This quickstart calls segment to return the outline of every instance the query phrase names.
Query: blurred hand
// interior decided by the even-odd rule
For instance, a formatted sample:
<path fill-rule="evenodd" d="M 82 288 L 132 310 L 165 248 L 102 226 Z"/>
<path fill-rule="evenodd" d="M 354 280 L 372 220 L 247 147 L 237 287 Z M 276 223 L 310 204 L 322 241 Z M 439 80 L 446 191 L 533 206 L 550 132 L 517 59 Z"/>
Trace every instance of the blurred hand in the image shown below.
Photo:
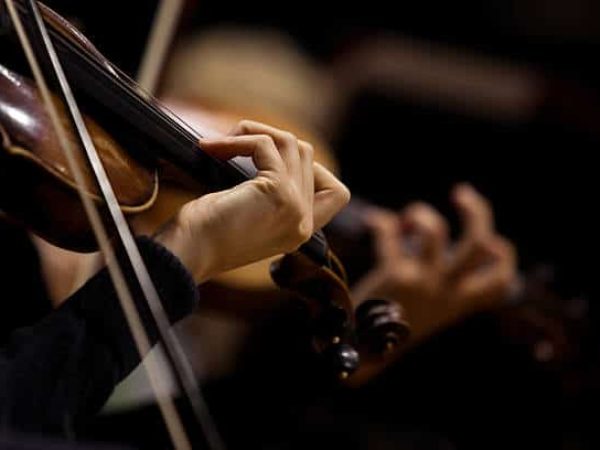
<path fill-rule="evenodd" d="M 259 174 L 254 178 L 230 189 L 205 195 L 184 205 L 176 217 L 156 238 L 176 254 L 200 282 L 206 280 L 223 271 L 238 267 L 279 254 L 293 251 L 309 239 L 315 229 L 322 228 L 349 200 L 349 190 L 327 170 L 313 161 L 313 150 L 311 145 L 298 139 L 290 133 L 254 121 L 241 121 L 229 136 L 211 140 L 202 140 L 200 144 L 203 150 L 221 159 L 229 159 L 236 156 L 251 156 Z"/>
<path fill-rule="evenodd" d="M 458 321 L 475 312 L 491 308 L 502 303 L 516 281 L 516 254 L 512 244 L 494 231 L 494 222 L 492 209 L 488 201 L 469 185 L 461 184 L 452 191 L 452 199 L 462 219 L 462 235 L 458 241 L 450 245 L 446 220 L 432 207 L 423 203 L 416 203 L 408 206 L 399 214 L 377 209 L 371 210 L 368 220 L 376 239 L 377 265 L 353 288 L 357 303 L 369 298 L 382 298 L 400 303 L 405 310 L 406 316 L 412 327 L 412 341 L 418 341 L 449 325 Z"/>

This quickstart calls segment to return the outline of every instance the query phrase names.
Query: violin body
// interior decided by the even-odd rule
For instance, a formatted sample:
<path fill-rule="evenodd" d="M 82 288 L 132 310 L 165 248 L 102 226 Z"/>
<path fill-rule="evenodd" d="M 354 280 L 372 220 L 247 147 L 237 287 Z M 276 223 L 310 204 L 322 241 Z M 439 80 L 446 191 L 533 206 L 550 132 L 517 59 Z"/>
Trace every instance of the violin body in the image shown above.
<path fill-rule="evenodd" d="M 0 65 L 0 133 L 2 148 L 0 152 L 0 210 L 7 216 L 25 225 L 34 232 L 59 247 L 76 251 L 96 251 L 96 242 L 81 204 L 74 179 L 39 93 L 31 80 Z M 131 139 L 126 123 L 116 121 L 104 111 L 100 113 L 91 98 L 85 97 L 83 111 L 88 107 L 92 110 L 84 119 L 122 210 L 130 218 L 135 218 L 140 232 L 151 234 L 169 219 L 185 203 L 211 189 L 180 172 L 173 176 L 175 168 L 153 157 L 148 158 L 143 155 L 149 144 L 139 133 Z M 104 56 L 71 23 L 40 3 L 44 18 L 55 33 L 69 45 L 86 50 L 103 69 L 116 77 L 116 70 Z M 61 101 L 55 96 L 54 101 L 74 152 L 78 164 L 83 170 L 87 188 L 85 194 L 93 199 L 104 213 L 99 191 Z M 168 181 L 159 189 L 159 171 L 163 179 L 186 180 L 185 188 L 168 188 Z"/>
<path fill-rule="evenodd" d="M 0 134 L 2 138 L 2 151 L 0 155 L 0 208 L 10 216 L 26 224 L 39 235 L 61 247 L 77 250 L 93 249 L 93 238 L 77 193 L 76 185 L 49 118 L 44 109 L 39 93 L 30 81 L 0 65 Z M 158 179 L 155 171 L 142 165 L 134 159 L 94 119 L 86 118 L 86 123 L 124 212 L 131 214 L 148 210 L 155 203 L 158 191 Z M 100 203 L 100 195 L 85 161 L 82 151 L 76 151 L 76 157 L 84 171 L 87 187 L 86 194 Z M 61 103 L 54 98 L 64 124 L 69 123 Z M 72 146 L 79 150 L 78 140 L 69 130 L 68 135 Z"/>

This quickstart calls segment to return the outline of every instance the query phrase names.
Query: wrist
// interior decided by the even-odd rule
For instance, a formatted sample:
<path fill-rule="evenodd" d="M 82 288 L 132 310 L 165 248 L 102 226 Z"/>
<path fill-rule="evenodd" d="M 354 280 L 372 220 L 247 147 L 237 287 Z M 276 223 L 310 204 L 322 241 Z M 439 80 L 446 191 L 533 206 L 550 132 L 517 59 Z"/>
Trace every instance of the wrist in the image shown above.
<path fill-rule="evenodd" d="M 190 227 L 185 225 L 181 220 L 177 219 L 158 234 L 154 239 L 174 254 L 192 275 L 197 283 L 201 283 L 206 281 L 214 275 L 214 270 L 211 269 L 212 251 L 208 242 L 204 242 L 202 232 L 192 231 Z"/>

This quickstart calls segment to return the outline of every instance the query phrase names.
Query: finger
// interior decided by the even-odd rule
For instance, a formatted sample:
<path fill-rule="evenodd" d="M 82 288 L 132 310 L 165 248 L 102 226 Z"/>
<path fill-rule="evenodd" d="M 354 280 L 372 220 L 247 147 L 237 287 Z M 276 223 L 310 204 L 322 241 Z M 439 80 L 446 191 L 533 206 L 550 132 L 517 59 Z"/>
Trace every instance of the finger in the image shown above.
<path fill-rule="evenodd" d="M 469 184 L 465 183 L 457 186 L 452 193 L 452 199 L 457 209 L 460 216 L 463 228 L 462 236 L 455 247 L 450 269 L 455 272 L 459 272 L 467 270 L 475 264 L 480 257 L 482 248 L 486 245 L 486 241 L 494 234 L 494 221 L 492 208 L 488 201 Z"/>
<path fill-rule="evenodd" d="M 212 156 L 222 160 L 227 160 L 237 156 L 251 156 L 258 170 L 280 172 L 286 170 L 286 166 L 271 137 L 267 135 L 252 135 L 250 136 L 230 136 L 218 139 L 200 139 L 199 144 L 201 149 Z"/>
<path fill-rule="evenodd" d="M 449 278 L 458 278 L 467 273 L 482 265 L 489 256 L 487 248 L 493 236 L 481 239 L 462 239 L 457 245 L 451 253 L 447 266 L 446 273 Z"/>
<path fill-rule="evenodd" d="M 305 197 L 311 200 L 311 204 L 315 203 L 313 197 L 315 192 L 314 173 L 313 162 L 314 164 L 314 148 L 310 143 L 298 139 L 301 169 L 303 173 L 303 188 Z"/>
<path fill-rule="evenodd" d="M 444 261 L 444 257 L 448 246 L 448 228 L 447 223 L 443 216 L 434 208 L 424 203 L 416 203 L 406 207 L 402 214 L 402 222 L 406 230 L 410 230 L 417 236 L 420 247 L 419 259 L 426 264 L 436 267 L 441 267 Z"/>
<path fill-rule="evenodd" d="M 382 209 L 370 208 L 365 215 L 365 220 L 373 233 L 374 243 L 377 260 L 386 265 L 396 265 L 404 259 L 405 255 L 401 245 L 402 236 L 401 223 L 397 215 L 388 211 Z"/>
<path fill-rule="evenodd" d="M 514 246 L 507 240 L 501 237 L 495 237 L 486 247 L 488 258 L 488 263 L 472 271 L 460 281 L 459 291 L 465 302 L 465 306 L 472 310 L 481 310 L 495 306 L 506 300 L 517 282 L 517 256 Z"/>
<path fill-rule="evenodd" d="M 488 200 L 477 191 L 469 183 L 463 183 L 455 187 L 452 194 L 452 199 L 459 212 L 463 226 L 463 236 L 467 238 L 479 238 L 490 235 L 494 229 L 494 219 L 493 210 Z"/>
<path fill-rule="evenodd" d="M 496 236 L 490 243 L 488 250 L 490 257 L 496 261 L 497 266 L 515 274 L 516 276 L 517 268 L 517 263 L 518 257 L 516 248 L 512 242 L 501 236 Z"/>
<path fill-rule="evenodd" d="M 350 190 L 330 172 L 319 163 L 313 162 L 314 184 L 314 202 L 313 206 L 314 222 L 314 228 L 319 229 L 329 222 L 350 200 Z"/>
<path fill-rule="evenodd" d="M 299 151 L 298 139 L 291 133 L 259 122 L 248 120 L 241 120 L 232 131 L 231 135 L 235 136 L 248 135 L 267 135 L 272 138 L 286 165 L 289 171 L 299 177 L 301 176 L 301 165 Z"/>

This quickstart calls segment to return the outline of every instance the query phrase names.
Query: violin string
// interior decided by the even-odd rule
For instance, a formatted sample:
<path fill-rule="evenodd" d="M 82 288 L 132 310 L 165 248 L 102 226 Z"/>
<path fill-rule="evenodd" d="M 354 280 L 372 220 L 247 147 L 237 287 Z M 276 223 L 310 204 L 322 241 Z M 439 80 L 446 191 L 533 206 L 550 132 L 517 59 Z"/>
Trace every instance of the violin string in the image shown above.
<path fill-rule="evenodd" d="M 174 137 L 185 142 L 190 145 L 188 151 L 195 151 L 199 149 L 198 142 L 202 135 L 195 129 L 184 121 L 162 104 L 150 93 L 146 91 L 134 80 L 118 68 L 114 66 L 105 58 L 86 48 L 82 48 L 65 37 L 61 33 L 50 30 L 53 34 L 53 39 L 57 39 L 61 45 L 68 48 L 70 53 L 75 54 L 86 62 L 99 76 L 110 77 L 110 85 L 119 89 L 120 98 L 128 97 L 132 104 L 138 105 L 146 118 L 153 120 L 155 125 L 171 135 L 177 133 Z M 255 175 L 235 162 L 227 162 L 239 173 L 248 179 Z M 321 244 L 324 240 L 317 234 L 316 238 Z"/>
<path fill-rule="evenodd" d="M 163 107 L 158 105 L 158 101 L 148 92 L 140 86 L 128 75 L 120 69 L 111 64 L 112 71 L 108 73 L 112 77 L 113 85 L 121 89 L 121 93 L 127 96 L 153 115 L 158 124 L 169 129 L 176 129 L 190 144 L 197 145 L 198 141 L 202 136 L 198 133 L 190 126 L 180 119 L 176 121 L 170 116 L 164 112 Z M 107 75 L 106 67 L 104 63 L 98 60 L 98 56 L 87 49 L 74 44 L 60 33 L 55 33 L 51 31 L 54 39 L 58 40 L 63 45 L 69 47 L 70 52 L 76 54 L 96 69 L 97 73 Z"/>
<path fill-rule="evenodd" d="M 62 126 L 61 120 L 52 99 L 48 86 L 20 17 L 16 10 L 13 0 L 5 0 L 6 5 L 19 39 L 21 43 L 54 127 L 60 143 L 77 184 L 78 192 L 95 234 L 106 263 L 125 316 L 130 328 L 142 361 L 147 371 L 151 385 L 154 390 L 172 442 L 176 449 L 186 450 L 192 448 L 172 399 L 160 395 L 165 386 L 162 381 L 157 364 L 153 358 L 143 358 L 151 349 L 149 338 L 144 330 L 141 319 L 138 314 L 131 294 L 117 260 L 108 235 L 96 206 L 91 199 L 85 193 L 85 183 L 83 173 L 75 159 L 75 152 L 68 137 Z M 33 12 L 35 18 L 35 8 Z"/>

